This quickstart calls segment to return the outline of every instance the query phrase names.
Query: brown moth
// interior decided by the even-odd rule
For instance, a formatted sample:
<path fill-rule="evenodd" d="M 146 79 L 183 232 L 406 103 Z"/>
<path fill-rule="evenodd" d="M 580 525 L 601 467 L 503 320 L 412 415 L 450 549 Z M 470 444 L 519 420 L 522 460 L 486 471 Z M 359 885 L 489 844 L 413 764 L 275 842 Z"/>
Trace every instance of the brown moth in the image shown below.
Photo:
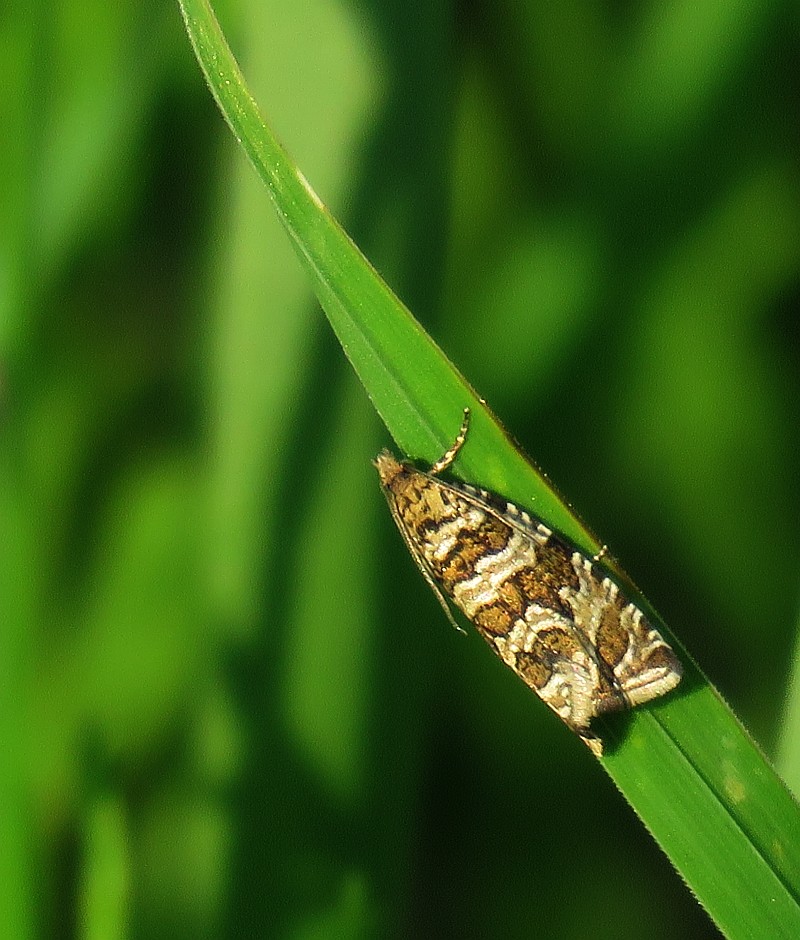
<path fill-rule="evenodd" d="M 522 509 L 498 496 L 459 482 L 445 482 L 438 478 L 452 463 L 466 440 L 469 412 L 465 409 L 464 422 L 453 446 L 426 473 L 384 451 L 374 461 L 392 514 L 412 556 L 453 623 L 446 597 L 470 620 L 498 655 L 599 757 L 603 751 L 602 740 L 589 728 L 593 717 L 641 705 L 668 692 L 679 683 L 683 669 L 673 650 L 617 585 L 597 564 L 600 556 L 590 559 Z"/>

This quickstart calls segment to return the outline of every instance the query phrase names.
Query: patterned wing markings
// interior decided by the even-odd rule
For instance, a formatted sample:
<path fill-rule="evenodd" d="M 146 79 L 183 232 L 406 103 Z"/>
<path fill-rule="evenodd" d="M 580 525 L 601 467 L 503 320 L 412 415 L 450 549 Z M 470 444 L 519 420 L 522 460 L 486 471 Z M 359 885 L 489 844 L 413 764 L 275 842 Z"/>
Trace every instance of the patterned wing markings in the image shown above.
<path fill-rule="evenodd" d="M 593 717 L 642 704 L 668 692 L 681 680 L 681 666 L 671 648 L 611 578 L 595 563 L 530 514 L 501 497 L 466 484 L 441 481 L 436 474 L 448 467 L 466 437 L 466 421 L 455 445 L 426 473 L 384 451 L 375 461 L 392 514 L 417 565 L 450 616 L 447 599 L 462 611 L 496 652 L 597 755 L 602 754 L 602 743 L 589 727 Z"/>

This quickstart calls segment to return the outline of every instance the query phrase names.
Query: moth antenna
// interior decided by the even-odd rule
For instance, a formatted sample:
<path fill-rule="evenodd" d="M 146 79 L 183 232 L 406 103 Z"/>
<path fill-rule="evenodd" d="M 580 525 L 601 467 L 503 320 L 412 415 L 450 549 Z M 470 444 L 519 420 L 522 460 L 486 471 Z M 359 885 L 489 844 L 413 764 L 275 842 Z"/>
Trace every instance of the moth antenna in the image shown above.
<path fill-rule="evenodd" d="M 452 464 L 465 442 L 469 426 L 471 413 L 469 408 L 465 407 L 461 427 L 455 440 L 449 449 L 443 454 L 441 458 L 434 463 L 428 471 L 430 475 L 437 475 L 445 470 Z"/>

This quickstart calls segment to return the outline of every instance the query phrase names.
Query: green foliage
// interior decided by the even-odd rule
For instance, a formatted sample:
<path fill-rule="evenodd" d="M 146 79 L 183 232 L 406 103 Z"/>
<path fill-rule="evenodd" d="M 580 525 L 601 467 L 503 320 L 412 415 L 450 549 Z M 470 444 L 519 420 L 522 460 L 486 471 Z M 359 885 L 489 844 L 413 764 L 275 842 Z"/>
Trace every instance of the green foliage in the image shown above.
<path fill-rule="evenodd" d="M 629 937 L 709 933 L 707 918 L 590 756 L 478 642 L 450 632 L 391 530 L 368 459 L 386 440 L 308 295 L 308 282 L 255 175 L 220 127 L 174 11 L 157 4 L 61 2 L 45 11 L 4 16 L 1 46 L 26 95 L 2 91 L 8 125 L 0 293 L 6 400 L 0 487 L 5 514 L 2 743 L 3 863 L 0 916 L 8 937 L 76 931 L 88 936 L 372 936 L 376 934 Z M 781 701 L 794 651 L 797 555 L 793 406 L 798 382 L 793 303 L 800 269 L 798 175 L 790 137 L 792 55 L 788 9 L 735 2 L 614 12 L 593 5 L 504 2 L 454 11 L 443 5 L 266 4 L 242 0 L 221 10 L 254 92 L 307 176 L 404 300 L 564 492 L 584 511 L 766 748 L 796 775 L 796 707 L 781 738 Z M 606 729 L 616 741 L 604 765 L 727 933 L 776 935 L 796 907 L 796 807 L 693 666 L 678 695 Z M 402 450 L 432 460 L 451 437 L 469 390 L 316 208 L 254 122 L 238 133 L 263 166 L 344 347 Z M 592 545 L 591 538 L 481 412 L 459 467 Z M 220 59 L 230 105 L 240 93 Z"/>

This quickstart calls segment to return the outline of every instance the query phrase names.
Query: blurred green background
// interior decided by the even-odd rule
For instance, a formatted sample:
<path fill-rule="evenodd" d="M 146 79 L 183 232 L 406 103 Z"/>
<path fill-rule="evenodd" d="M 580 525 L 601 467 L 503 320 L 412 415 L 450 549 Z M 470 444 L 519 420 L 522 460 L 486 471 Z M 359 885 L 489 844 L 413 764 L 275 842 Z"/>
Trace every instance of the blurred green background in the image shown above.
<path fill-rule="evenodd" d="M 331 334 L 261 186 L 214 108 L 173 4 L 162 0 L 61 0 L 0 12 L 3 123 L 0 294 L 3 551 L 0 710 L 0 922 L 10 937 L 500 937 L 695 938 L 717 933 L 596 762 L 476 637 L 455 634 L 411 563 L 383 503 L 369 458 L 388 441 Z M 415 314 L 636 580 L 792 783 L 800 790 L 800 690 L 791 695 L 798 606 L 800 198 L 797 6 L 751 0 L 409 2 L 228 0 L 217 9 L 259 102 L 307 177 Z"/>

